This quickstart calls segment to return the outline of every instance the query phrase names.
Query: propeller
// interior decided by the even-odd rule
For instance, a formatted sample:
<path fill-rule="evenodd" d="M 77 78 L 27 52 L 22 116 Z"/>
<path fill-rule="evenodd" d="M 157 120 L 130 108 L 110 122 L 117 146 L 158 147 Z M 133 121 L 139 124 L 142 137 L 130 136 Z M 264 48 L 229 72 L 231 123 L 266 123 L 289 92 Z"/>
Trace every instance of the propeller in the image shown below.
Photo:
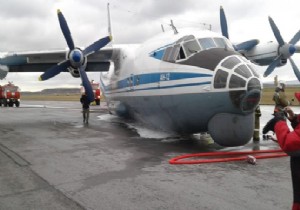
<path fill-rule="evenodd" d="M 279 49 L 278 50 L 279 54 L 272 62 L 268 67 L 264 73 L 264 77 L 266 77 L 274 71 L 274 70 L 278 65 L 282 59 L 289 59 L 290 62 L 292 66 L 294 72 L 298 80 L 300 81 L 300 73 L 298 68 L 291 57 L 294 53 L 299 53 L 299 46 L 295 46 L 295 45 L 300 39 L 300 30 L 296 33 L 292 39 L 287 43 L 284 41 L 281 35 L 279 30 L 274 21 L 270 16 L 269 18 L 269 22 L 272 29 L 274 35 L 279 45 Z"/>
<path fill-rule="evenodd" d="M 112 40 L 112 37 L 110 36 L 105 37 L 98 40 L 84 49 L 76 48 L 74 43 L 66 20 L 60 10 L 57 10 L 58 19 L 60 24 L 61 29 L 70 51 L 69 51 L 67 55 L 67 59 L 55 65 L 48 69 L 40 76 L 39 80 L 43 81 L 51 78 L 71 67 L 71 68 L 78 69 L 82 82 L 83 86 L 85 89 L 86 94 L 89 101 L 90 102 L 94 101 L 94 94 L 90 82 L 88 78 L 85 70 L 87 62 L 87 56 L 88 56 L 99 50 L 106 45 Z"/>
<path fill-rule="evenodd" d="M 228 39 L 229 39 L 228 29 L 227 22 L 224 10 L 222 6 L 220 8 L 220 20 L 222 35 Z"/>
<path fill-rule="evenodd" d="M 236 51 L 246 51 L 250 50 L 259 43 L 259 40 L 255 39 L 247 41 L 246 41 L 233 46 Z M 228 30 L 227 21 L 225 13 L 223 8 L 221 5 L 220 10 L 220 23 L 221 27 L 222 35 L 228 39 L 229 39 L 229 35 Z"/>

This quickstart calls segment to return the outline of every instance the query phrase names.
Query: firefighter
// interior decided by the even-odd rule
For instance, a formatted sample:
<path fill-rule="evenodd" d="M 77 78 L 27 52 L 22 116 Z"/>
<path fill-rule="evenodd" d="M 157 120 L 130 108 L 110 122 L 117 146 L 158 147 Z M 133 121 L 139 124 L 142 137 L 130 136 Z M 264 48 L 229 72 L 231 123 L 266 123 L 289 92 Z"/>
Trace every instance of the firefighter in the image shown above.
<path fill-rule="evenodd" d="M 285 110 L 286 114 L 282 113 L 283 112 L 278 112 L 274 114 L 274 118 L 267 123 L 263 129 L 263 134 L 265 134 L 270 130 L 276 133 L 277 139 L 279 144 L 283 151 L 290 155 L 290 164 L 292 181 L 293 189 L 293 205 L 292 210 L 300 210 L 300 115 L 295 115 L 290 107 L 286 107 Z M 287 116 L 294 130 L 295 131 L 290 131 L 286 121 L 286 116 Z"/>
<path fill-rule="evenodd" d="M 85 92 L 83 92 L 81 97 L 80 100 L 80 101 L 82 105 L 83 120 L 83 124 L 84 123 L 88 124 L 89 116 L 89 107 L 90 103 Z"/>
<path fill-rule="evenodd" d="M 275 92 L 273 96 L 273 100 L 275 103 L 274 113 L 278 112 L 279 111 L 283 111 L 284 108 L 290 105 L 290 103 L 285 94 L 285 91 L 286 85 L 284 81 L 280 81 L 277 83 L 277 87 L 275 88 Z"/>

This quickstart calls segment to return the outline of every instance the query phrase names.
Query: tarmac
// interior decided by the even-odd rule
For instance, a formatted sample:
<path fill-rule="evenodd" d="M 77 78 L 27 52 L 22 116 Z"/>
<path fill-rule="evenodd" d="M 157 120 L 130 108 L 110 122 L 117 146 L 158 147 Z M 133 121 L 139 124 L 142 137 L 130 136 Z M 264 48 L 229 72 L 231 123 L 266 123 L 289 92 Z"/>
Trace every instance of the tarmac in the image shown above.
<path fill-rule="evenodd" d="M 231 148 L 223 148 L 214 144 L 210 144 L 197 138 L 182 138 L 174 137 L 152 138 L 157 135 L 154 131 L 148 132 L 147 136 L 141 137 L 138 131 L 139 126 L 109 115 L 104 103 L 91 108 L 90 120 L 88 125 L 83 124 L 80 104 L 76 102 L 59 102 L 23 101 L 19 108 L 12 107 L 0 108 L 0 210 L 62 210 L 66 209 L 109 210 L 139 210 L 150 209 L 195 210 L 280 210 L 291 209 L 292 199 L 292 189 L 288 157 L 257 160 L 256 166 L 243 161 L 237 162 L 194 165 L 172 165 L 168 163 L 169 159 L 179 155 L 209 151 L 223 151 L 271 149 L 277 149 L 278 145 L 272 141 L 251 142 L 243 147 Z M 271 117 L 273 106 L 261 106 L 262 113 L 261 128 Z"/>

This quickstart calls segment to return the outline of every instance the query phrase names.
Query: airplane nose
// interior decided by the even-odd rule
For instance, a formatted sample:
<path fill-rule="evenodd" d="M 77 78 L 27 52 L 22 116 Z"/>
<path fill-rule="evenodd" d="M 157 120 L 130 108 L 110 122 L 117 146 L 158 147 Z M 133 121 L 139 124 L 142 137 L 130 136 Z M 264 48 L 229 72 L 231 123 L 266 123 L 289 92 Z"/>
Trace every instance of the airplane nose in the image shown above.
<path fill-rule="evenodd" d="M 218 90 L 227 89 L 229 92 L 230 99 L 235 108 L 239 109 L 243 114 L 247 114 L 253 112 L 260 100 L 261 96 L 261 83 L 259 79 L 259 76 L 256 72 L 255 67 L 241 56 L 233 55 L 234 56 L 229 56 L 224 59 L 220 63 L 216 68 L 216 72 L 214 78 L 214 88 Z"/>
<path fill-rule="evenodd" d="M 240 107 L 241 111 L 246 113 L 251 112 L 256 108 L 259 103 L 261 96 L 261 91 L 256 89 L 255 89 L 247 92 L 243 98 L 240 103 Z"/>

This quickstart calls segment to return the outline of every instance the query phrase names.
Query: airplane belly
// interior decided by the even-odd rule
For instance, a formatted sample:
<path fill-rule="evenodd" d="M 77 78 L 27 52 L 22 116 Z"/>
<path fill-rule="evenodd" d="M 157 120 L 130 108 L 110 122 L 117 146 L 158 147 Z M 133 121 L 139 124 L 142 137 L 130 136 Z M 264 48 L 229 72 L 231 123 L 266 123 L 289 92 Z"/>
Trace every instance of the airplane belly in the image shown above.
<path fill-rule="evenodd" d="M 213 116 L 221 111 L 224 113 L 240 113 L 239 109 L 233 107 L 231 102 L 228 100 L 229 96 L 228 92 L 223 93 L 200 93 L 176 95 L 143 96 L 128 97 L 120 97 L 115 101 L 119 101 L 119 107 L 115 110 L 123 110 L 120 113 L 124 114 L 124 107 L 126 107 L 126 115 L 134 118 L 154 128 L 166 131 L 170 131 L 182 134 L 190 134 L 208 131 L 208 123 Z"/>

